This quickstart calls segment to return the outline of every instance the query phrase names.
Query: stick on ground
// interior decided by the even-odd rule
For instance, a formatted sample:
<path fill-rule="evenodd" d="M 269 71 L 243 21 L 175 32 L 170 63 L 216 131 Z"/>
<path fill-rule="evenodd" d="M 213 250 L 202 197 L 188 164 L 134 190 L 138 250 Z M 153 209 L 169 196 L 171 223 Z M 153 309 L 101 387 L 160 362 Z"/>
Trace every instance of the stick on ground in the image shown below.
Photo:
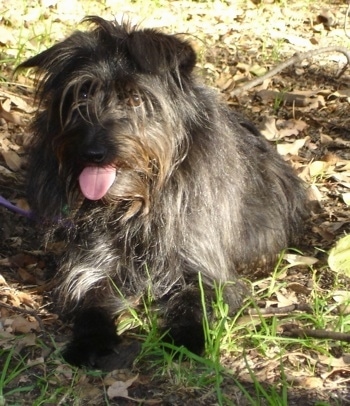
<path fill-rule="evenodd" d="M 302 53 L 298 53 L 294 55 L 294 56 L 278 65 L 264 75 L 256 78 L 250 81 L 245 84 L 234 89 L 230 94 L 231 97 L 238 96 L 244 92 L 252 88 L 261 84 L 266 80 L 274 76 L 281 71 L 288 67 L 301 62 L 302 61 L 323 53 L 337 52 L 342 53 L 346 56 L 347 62 L 340 72 L 338 76 L 339 77 L 343 74 L 347 67 L 350 63 L 350 52 L 347 48 L 339 46 L 331 46 L 329 47 L 325 47 L 309 51 Z"/>
<path fill-rule="evenodd" d="M 312 338 L 325 339 L 329 339 L 339 341 L 350 342 L 350 334 L 346 333 L 336 332 L 327 330 L 315 329 L 300 328 L 295 326 L 284 326 L 283 336 L 305 338 L 309 337 Z"/>

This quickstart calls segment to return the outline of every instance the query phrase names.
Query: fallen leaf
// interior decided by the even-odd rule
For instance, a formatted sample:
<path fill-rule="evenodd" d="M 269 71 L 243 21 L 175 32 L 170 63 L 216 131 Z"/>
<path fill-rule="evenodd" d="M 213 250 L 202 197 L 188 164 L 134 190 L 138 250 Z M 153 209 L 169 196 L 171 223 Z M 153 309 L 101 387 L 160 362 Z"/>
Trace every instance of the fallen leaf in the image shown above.
<path fill-rule="evenodd" d="M 7 151 L 2 151 L 2 155 L 7 165 L 11 170 L 16 172 L 17 171 L 21 168 L 21 159 L 17 153 L 11 150 Z"/>
<path fill-rule="evenodd" d="M 314 257 L 306 256 L 295 254 L 290 254 L 288 253 L 284 255 L 284 259 L 288 261 L 290 264 L 295 265 L 305 265 L 309 266 L 313 265 L 318 262 L 318 259 Z"/>
<path fill-rule="evenodd" d="M 321 192 L 317 186 L 318 185 L 312 184 L 309 188 L 309 192 L 310 200 L 312 201 L 321 202 L 324 198 L 323 194 Z"/>
<path fill-rule="evenodd" d="M 291 119 L 289 120 L 278 120 L 277 123 L 277 127 L 279 128 L 279 132 L 280 138 L 288 137 L 293 135 L 297 135 L 304 130 L 307 126 L 307 125 L 304 121 L 300 120 Z"/>
<path fill-rule="evenodd" d="M 31 367 L 34 366 L 42 364 L 44 364 L 45 361 L 43 357 L 39 357 L 35 359 L 30 359 L 27 361 L 27 365 Z"/>
<path fill-rule="evenodd" d="M 305 39 L 305 38 L 294 35 L 285 35 L 284 39 L 285 38 L 289 43 L 298 47 L 310 48 L 311 43 L 309 39 Z"/>
<path fill-rule="evenodd" d="M 0 274 L 0 286 L 8 286 L 8 285 L 4 277 Z"/>
<path fill-rule="evenodd" d="M 343 193 L 342 196 L 342 198 L 345 204 L 349 206 L 350 206 L 350 193 Z"/>
<path fill-rule="evenodd" d="M 338 290 L 339 291 L 334 292 L 333 297 L 334 301 L 339 304 L 338 308 L 340 313 L 343 315 L 348 315 L 350 312 L 350 292 Z"/>
<path fill-rule="evenodd" d="M 11 176 L 13 176 L 13 174 L 9 169 L 5 167 L 0 165 L 0 175 L 1 175 L 5 178 L 7 178 Z"/>
<path fill-rule="evenodd" d="M 348 301 L 350 298 L 350 292 L 348 291 L 342 290 L 338 290 L 333 293 L 333 299 L 338 303 L 343 303 L 344 301 Z"/>
<path fill-rule="evenodd" d="M 2 118 L 9 122 L 20 125 L 22 122 L 21 116 L 17 113 L 15 113 L 10 111 L 6 111 L 3 107 L 3 106 L 0 102 L 0 118 Z"/>
<path fill-rule="evenodd" d="M 16 291 L 16 294 L 21 304 L 28 306 L 35 309 L 37 306 L 35 302 L 33 294 L 27 293 L 23 291 Z"/>
<path fill-rule="evenodd" d="M 331 144 L 333 142 L 333 138 L 326 134 L 322 133 L 320 135 L 320 140 L 321 144 L 326 145 Z"/>
<path fill-rule="evenodd" d="M 11 92 L 5 91 L 0 89 L 0 97 L 3 97 L 10 101 L 12 104 L 16 106 L 16 108 L 27 113 L 32 113 L 35 109 L 24 100 L 23 97 L 18 96 Z M 6 106 L 2 106 L 8 111 L 10 110 Z"/>
<path fill-rule="evenodd" d="M 263 126 L 260 130 L 261 134 L 268 140 L 270 141 L 274 141 L 279 139 L 279 134 L 278 130 L 276 126 L 276 119 L 272 117 L 267 117 L 264 121 Z"/>
<path fill-rule="evenodd" d="M 340 367 L 349 367 L 350 363 L 349 361 L 350 361 L 348 356 L 344 357 L 337 358 L 333 357 L 325 356 L 327 355 L 318 354 L 318 361 L 328 366 L 339 368 Z"/>
<path fill-rule="evenodd" d="M 251 67 L 250 66 L 249 72 L 255 76 L 262 76 L 267 72 L 266 68 L 261 66 L 257 64 L 256 64 Z"/>
<path fill-rule="evenodd" d="M 128 388 L 138 379 L 138 373 L 137 375 L 124 382 L 122 381 L 115 381 L 107 390 L 107 394 L 110 399 L 117 397 L 129 398 L 128 392 Z"/>
<path fill-rule="evenodd" d="M 16 350 L 19 351 L 24 348 L 26 347 L 35 346 L 36 344 L 37 337 L 36 334 L 32 333 L 30 333 L 23 335 L 20 339 L 16 340 Z"/>
<path fill-rule="evenodd" d="M 310 163 L 309 168 L 310 176 L 313 177 L 317 176 L 324 175 L 329 166 L 330 165 L 326 162 L 322 161 L 312 161 L 314 162 Z"/>
<path fill-rule="evenodd" d="M 305 145 L 306 139 L 307 138 L 302 138 L 304 139 L 298 139 L 291 143 L 282 143 L 277 145 L 277 150 L 279 154 L 283 156 L 288 154 L 293 155 L 297 155 L 300 149 L 301 148 Z"/>
<path fill-rule="evenodd" d="M 277 291 L 275 292 L 278 302 L 278 307 L 283 307 L 295 304 L 296 303 L 297 303 L 296 297 L 294 292 L 288 295 L 288 297 L 282 294 L 281 292 Z"/>
<path fill-rule="evenodd" d="M 315 388 L 319 388 L 323 386 L 323 379 L 322 379 L 318 377 L 304 377 L 303 380 L 303 386 L 306 388 L 310 389 Z"/>
<path fill-rule="evenodd" d="M 0 25 L 0 44 L 3 45 L 7 45 L 16 43 L 16 39 L 15 38 L 9 29 L 5 26 L 4 25 Z"/>
<path fill-rule="evenodd" d="M 350 276 L 350 235 L 347 235 L 339 240 L 329 253 L 328 262 L 329 267 L 335 272 L 339 273 L 343 273 Z"/>
<path fill-rule="evenodd" d="M 347 140 L 340 137 L 338 137 L 334 139 L 335 144 L 337 144 L 341 146 L 344 146 L 349 147 L 350 145 L 350 141 Z"/>
<path fill-rule="evenodd" d="M 25 318 L 22 316 L 16 316 L 13 320 L 12 324 L 11 325 L 12 331 L 15 333 L 30 333 L 30 332 L 39 330 L 39 325 L 37 321 L 36 320 L 30 321 L 29 321 Z"/>
<path fill-rule="evenodd" d="M 336 173 L 335 172 L 332 176 L 332 179 L 336 180 L 338 182 L 343 186 L 347 188 L 350 188 L 350 172 L 340 172 Z"/>

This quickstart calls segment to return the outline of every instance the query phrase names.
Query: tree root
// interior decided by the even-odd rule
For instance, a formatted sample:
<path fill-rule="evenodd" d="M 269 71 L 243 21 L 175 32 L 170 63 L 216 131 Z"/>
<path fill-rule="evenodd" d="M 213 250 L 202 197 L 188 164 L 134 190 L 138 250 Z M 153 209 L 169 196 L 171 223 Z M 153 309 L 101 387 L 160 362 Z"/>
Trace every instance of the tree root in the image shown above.
<path fill-rule="evenodd" d="M 306 338 L 329 339 L 337 341 L 342 341 L 350 343 L 350 333 L 345 333 L 326 330 L 316 329 L 300 328 L 294 325 L 283 326 L 283 336 L 299 338 Z"/>
<path fill-rule="evenodd" d="M 252 316 L 260 315 L 267 316 L 280 315 L 284 315 L 289 314 L 295 311 L 301 311 L 307 313 L 311 313 L 312 311 L 311 307 L 307 304 L 294 304 L 292 305 L 280 307 L 270 307 L 262 308 L 250 309 L 246 312 Z"/>
<path fill-rule="evenodd" d="M 327 330 L 302 328 L 294 324 L 286 324 L 281 326 L 282 330 L 283 330 L 282 335 L 286 337 L 299 338 L 303 338 L 332 339 L 330 340 L 349 342 L 350 344 L 350 333 L 344 333 L 331 331 Z M 269 307 L 263 308 L 249 309 L 246 313 L 252 316 L 260 316 L 267 317 L 277 315 L 287 315 L 295 311 L 300 311 L 306 313 L 311 313 L 312 311 L 311 307 L 307 304 L 294 304 L 289 306 L 277 307 Z"/>
<path fill-rule="evenodd" d="M 303 53 L 297 53 L 292 57 L 277 66 L 268 72 L 264 75 L 256 78 L 250 81 L 243 85 L 236 88 L 230 92 L 230 96 L 232 97 L 241 95 L 244 92 L 252 88 L 261 84 L 266 80 L 274 76 L 286 68 L 290 66 L 301 62 L 302 61 L 323 53 L 337 52 L 342 53 L 346 56 L 347 62 L 340 72 L 336 77 L 340 77 L 345 71 L 350 63 L 350 50 L 344 47 L 338 46 L 330 46 L 308 51 Z"/>

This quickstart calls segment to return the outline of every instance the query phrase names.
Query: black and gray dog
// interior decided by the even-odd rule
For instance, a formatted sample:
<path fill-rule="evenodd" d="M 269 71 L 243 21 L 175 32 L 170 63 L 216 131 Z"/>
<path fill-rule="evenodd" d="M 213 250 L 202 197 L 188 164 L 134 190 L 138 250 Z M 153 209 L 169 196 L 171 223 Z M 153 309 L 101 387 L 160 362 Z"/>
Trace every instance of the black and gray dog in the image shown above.
<path fill-rule="evenodd" d="M 116 335 L 113 318 L 125 308 L 139 302 L 142 296 L 151 293 L 161 315 L 162 327 L 176 345 L 183 345 L 193 352 L 201 352 L 204 342 L 202 322 L 203 310 L 198 281 L 200 272 L 209 306 L 213 298 L 214 284 L 226 284 L 224 296 L 232 312 L 238 309 L 247 292 L 238 276 L 241 269 L 271 263 L 282 249 L 296 243 L 308 213 L 305 188 L 293 171 L 267 143 L 250 122 L 243 119 L 220 102 L 215 92 L 197 82 L 193 72 L 197 57 L 189 43 L 176 36 L 163 34 L 152 29 L 138 29 L 129 25 L 106 21 L 99 17 L 88 17 L 84 20 L 94 25 L 91 31 L 74 33 L 67 39 L 23 63 L 20 68 L 35 67 L 39 73 L 38 87 L 39 109 L 33 124 L 33 137 L 28 166 L 28 194 L 30 205 L 39 218 L 53 220 L 46 233 L 62 227 L 66 235 L 66 251 L 60 266 L 59 300 L 75 317 L 74 335 L 65 352 L 66 359 L 73 364 L 99 367 L 99 359 L 114 351 L 121 339 Z"/>

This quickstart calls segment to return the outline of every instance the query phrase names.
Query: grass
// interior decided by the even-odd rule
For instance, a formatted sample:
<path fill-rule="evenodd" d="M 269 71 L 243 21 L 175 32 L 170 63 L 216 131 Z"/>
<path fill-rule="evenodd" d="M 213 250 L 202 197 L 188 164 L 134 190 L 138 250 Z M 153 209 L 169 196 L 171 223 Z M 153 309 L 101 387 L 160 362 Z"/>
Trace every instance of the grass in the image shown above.
<path fill-rule="evenodd" d="M 307 338 L 290 338 L 281 336 L 279 332 L 281 324 L 295 323 L 314 328 L 329 328 L 338 318 L 334 316 L 334 308 L 324 309 L 329 306 L 330 294 L 320 295 L 316 271 L 310 268 L 314 282 L 314 288 L 312 292 L 312 313 L 298 313 L 284 316 L 282 321 L 278 316 L 265 317 L 261 315 L 250 319 L 246 318 L 244 323 L 240 322 L 244 309 L 232 318 L 228 313 L 228 308 L 223 299 L 223 286 L 216 287 L 216 300 L 213 304 L 216 320 L 213 324 L 205 312 L 203 323 L 206 340 L 206 347 L 205 356 L 201 357 L 188 352 L 185 348 L 178 348 L 168 344 L 162 344 L 156 326 L 156 320 L 152 320 L 150 329 L 146 335 L 142 353 L 137 362 L 141 362 L 145 359 L 152 359 L 150 368 L 156 377 L 166 377 L 175 388 L 201 388 L 204 392 L 207 387 L 212 388 L 217 404 L 222 405 L 228 405 L 232 404 L 224 389 L 224 382 L 228 379 L 233 380 L 240 389 L 247 405 L 288 405 L 288 392 L 291 387 L 291 382 L 287 379 L 285 371 L 285 361 L 295 353 L 305 353 L 305 359 L 301 359 L 296 366 L 304 372 L 308 371 L 311 377 L 316 374 L 314 363 L 308 362 L 308 352 L 315 352 L 328 356 L 331 348 L 325 340 L 318 340 Z M 284 263 L 282 254 L 272 275 L 264 280 L 266 287 L 258 292 L 258 297 L 268 299 L 285 288 L 284 275 L 293 266 Z M 256 356 L 267 370 L 269 362 L 275 364 L 275 373 L 279 373 L 279 385 L 265 385 L 260 382 L 251 363 L 251 351 L 257 352 Z M 244 384 L 234 376 L 234 372 L 221 364 L 227 353 L 233 358 L 243 358 L 245 368 L 254 387 L 254 392 L 247 390 Z M 348 326 L 350 317 L 346 316 L 343 320 Z M 339 319 L 334 327 L 341 327 Z M 248 301 L 246 305 L 251 307 L 252 303 Z M 203 309 L 205 301 L 202 295 Z M 145 313 L 150 314 L 148 309 Z"/>
<path fill-rule="evenodd" d="M 5 50 L 5 54 L 1 57 L 0 62 L 13 67 L 17 66 L 22 60 L 36 53 L 41 51 L 46 47 L 52 45 L 53 41 L 53 24 L 51 19 L 45 19 L 44 10 L 39 5 L 39 3 L 30 2 L 30 3 L 22 1 L 17 3 L 18 9 L 16 9 L 15 13 L 18 13 L 14 19 L 14 12 L 13 7 L 9 7 L 0 13 L 0 15 L 10 29 L 9 31 L 14 32 L 13 41 L 9 41 Z M 25 23 L 18 24 L 18 15 L 22 15 L 30 19 L 30 15 L 33 11 L 35 5 L 42 13 L 38 12 L 34 22 L 30 21 L 30 20 Z"/>
<path fill-rule="evenodd" d="M 16 344 L 23 345 L 21 342 L 22 337 L 19 336 L 13 341 L 10 349 L 0 349 L 0 358 L 3 363 L 0 378 L 0 406 L 7 405 L 16 406 L 30 403 L 24 399 L 32 399 L 31 405 L 36 406 L 50 403 L 55 404 L 59 404 L 63 397 L 68 399 L 72 399 L 76 396 L 74 387 L 77 382 L 73 373 L 72 378 L 67 384 L 63 384 L 64 379 L 59 369 L 63 367 L 55 360 L 48 360 L 45 364 L 41 361 L 32 362 L 30 355 L 30 351 L 26 351 L 26 355 L 21 355 L 22 351 L 16 351 Z M 35 346 L 35 350 L 41 351 L 44 348 L 43 343 L 39 340 Z"/>
<path fill-rule="evenodd" d="M 136 327 L 142 327 L 143 350 L 135 364 L 135 368 L 151 376 L 154 382 L 164 381 L 176 391 L 196 391 L 202 396 L 208 396 L 219 405 L 235 405 L 225 385 L 232 381 L 240 392 L 240 404 L 255 406 L 265 405 L 288 406 L 288 396 L 293 384 L 290 379 L 292 369 L 311 377 L 319 374 L 317 363 L 310 361 L 317 356 L 330 357 L 332 342 L 307 338 L 293 338 L 285 337 L 280 334 L 280 328 L 285 324 L 292 323 L 311 328 L 323 328 L 338 331 L 350 331 L 350 315 L 335 313 L 336 304 L 331 304 L 333 292 L 324 291 L 321 287 L 322 277 L 317 270 L 310 267 L 304 271 L 309 273 L 313 285 L 309 296 L 312 313 L 294 313 L 281 316 L 247 316 L 245 310 L 252 307 L 259 308 L 249 299 L 239 313 L 233 316 L 229 315 L 228 307 L 223 298 L 223 286 L 216 286 L 216 299 L 212 306 L 216 317 L 214 323 L 206 312 L 204 294 L 202 288 L 202 302 L 205 316 L 203 323 L 206 339 L 206 347 L 204 356 L 194 355 L 184 348 L 162 343 L 158 329 L 156 316 L 152 312 L 152 299 L 149 294 L 143 305 L 144 309 L 142 313 L 130 310 L 129 316 L 124 318 L 119 328 L 120 332 Z M 86 392 L 78 389 L 87 382 L 99 388 L 98 393 L 90 396 L 97 396 L 104 405 L 111 403 L 106 394 L 105 374 L 73 368 L 63 363 L 54 340 L 47 344 L 37 338 L 35 348 L 24 355 L 14 349 L 18 346 L 12 343 L 12 350 L 2 350 L 0 357 L 4 364 L 0 379 L 0 402 L 15 405 L 22 398 L 31 398 L 33 405 L 56 404 L 80 404 L 86 400 Z M 287 289 L 286 272 L 293 270 L 293 266 L 284 262 L 282 253 L 271 275 L 251 284 L 256 297 L 262 300 L 274 300 Z M 32 363 L 33 353 L 45 352 L 48 347 L 56 349 L 44 362 Z M 336 278 L 334 282 L 337 288 L 341 286 L 341 281 Z M 342 348 L 345 353 L 349 350 L 349 346 L 343 343 Z M 274 382 L 265 379 L 270 374 L 274 375 Z M 199 278 L 199 287 L 203 286 Z"/>
<path fill-rule="evenodd" d="M 232 398 L 226 388 L 227 382 L 233 382 L 240 391 L 242 405 L 256 406 L 261 405 L 288 405 L 288 394 L 293 385 L 290 379 L 292 369 L 311 377 L 319 374 L 317 363 L 311 361 L 319 356 L 329 357 L 332 350 L 330 341 L 305 338 L 291 338 L 282 336 L 279 331 L 282 325 L 291 323 L 313 328 L 323 328 L 338 331 L 350 331 L 350 315 L 336 313 L 337 304 L 332 304 L 333 293 L 321 288 L 322 277 L 317 270 L 310 267 L 304 271 L 309 273 L 312 287 L 309 297 L 312 313 L 294 313 L 281 316 L 247 316 L 245 310 L 252 307 L 259 308 L 251 301 L 247 301 L 238 315 L 230 316 L 223 298 L 223 286 L 216 286 L 216 299 L 213 305 L 216 319 L 213 323 L 205 311 L 204 326 L 206 341 L 205 356 L 194 355 L 185 349 L 162 343 L 157 327 L 157 320 L 151 310 L 153 299 L 149 296 L 144 303 L 144 310 L 141 314 L 133 310 L 124 318 L 121 330 L 125 331 L 136 326 L 141 327 L 143 331 L 143 350 L 136 362 L 135 368 L 144 371 L 156 382 L 165 380 L 176 391 L 196 391 L 202 396 L 209 396 L 219 405 L 234 405 Z M 1 350 L 0 357 L 4 365 L 0 378 L 0 402 L 12 405 L 20 404 L 21 398 L 31 398 L 33 405 L 56 404 L 81 404 L 86 398 L 86 392 L 78 389 L 87 382 L 99 388 L 97 396 L 103 404 L 109 404 L 104 377 L 100 372 L 81 370 L 65 365 L 60 357 L 54 341 L 47 343 L 37 339 L 34 348 L 25 355 L 15 350 L 17 346 L 11 342 L 12 349 Z M 282 254 L 273 272 L 266 278 L 252 283 L 256 298 L 263 300 L 274 300 L 287 289 L 286 273 L 293 270 L 293 266 L 284 262 Z M 44 362 L 32 363 L 34 353 L 47 351 L 48 346 L 56 349 Z M 350 347 L 346 344 L 341 344 L 342 351 L 348 352 Z M 341 281 L 336 278 L 334 282 L 337 289 L 341 287 Z M 270 374 L 274 375 L 274 382 L 265 379 Z M 203 310 L 205 301 L 202 293 Z"/>
<path fill-rule="evenodd" d="M 16 386 L 12 388 L 10 388 L 11 383 L 24 373 L 28 368 L 25 363 L 25 359 L 21 358 L 20 356 L 18 360 L 14 360 L 14 350 L 13 348 L 9 350 L 0 350 L 0 357 L 4 362 L 0 378 L 0 406 L 6 405 L 6 397 L 15 396 L 22 392 L 32 391 L 33 387 L 32 385 L 24 386 L 20 387 Z"/>
<path fill-rule="evenodd" d="M 109 404 L 108 400 L 103 389 L 94 392 L 92 385 L 101 386 L 105 375 L 99 371 L 89 371 L 72 367 L 63 363 L 58 351 L 44 361 L 43 360 L 35 362 L 31 359 L 32 350 L 36 352 L 41 352 L 45 346 L 39 339 L 37 342 L 31 350 L 26 349 L 27 354 L 23 356 L 19 352 L 15 350 L 15 346 L 7 350 L 0 350 L 0 359 L 2 363 L 2 369 L 0 377 L 0 406 L 17 406 L 29 405 L 33 406 L 50 405 L 80 405 L 85 401 L 90 401 L 95 398 L 94 404 Z M 103 403 L 99 403 L 101 399 L 104 399 Z M 17 337 L 16 340 L 21 340 L 21 337 Z"/>

